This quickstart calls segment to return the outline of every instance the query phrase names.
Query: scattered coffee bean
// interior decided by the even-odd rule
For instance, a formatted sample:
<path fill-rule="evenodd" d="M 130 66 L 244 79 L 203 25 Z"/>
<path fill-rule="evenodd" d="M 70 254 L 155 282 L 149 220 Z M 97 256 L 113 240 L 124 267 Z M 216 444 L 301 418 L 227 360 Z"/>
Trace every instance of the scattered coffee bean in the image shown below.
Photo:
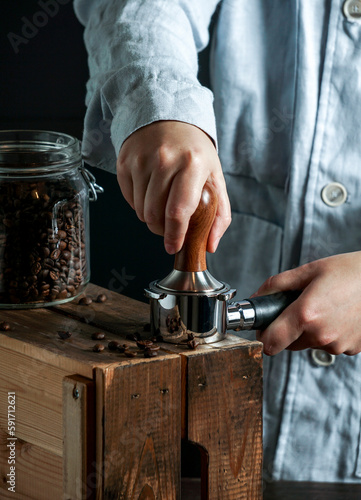
<path fill-rule="evenodd" d="M 105 338 L 105 333 L 103 332 L 94 332 L 91 337 L 94 340 L 101 340 Z"/>
<path fill-rule="evenodd" d="M 143 350 L 148 346 L 154 345 L 152 344 L 154 343 L 150 340 L 137 340 L 136 342 L 138 347 Z"/>
<path fill-rule="evenodd" d="M 196 340 L 194 338 L 193 340 L 189 340 L 187 343 L 187 345 L 189 349 L 193 349 L 193 350 L 197 348 L 199 344 L 200 343 Z"/>
<path fill-rule="evenodd" d="M 130 358 L 133 358 L 137 356 L 137 353 L 133 351 L 126 350 L 124 353 L 125 355 L 126 356 Z"/>
<path fill-rule="evenodd" d="M 194 338 L 195 338 L 193 333 L 188 333 L 187 338 L 188 336 L 188 340 L 194 340 Z"/>
<path fill-rule="evenodd" d="M 120 344 L 120 342 L 115 340 L 113 340 L 109 342 L 108 345 L 109 350 L 115 351 L 118 347 Z"/>
<path fill-rule="evenodd" d="M 97 345 L 94 345 L 92 350 L 95 352 L 102 352 L 104 349 L 104 345 L 100 344 L 95 344 Z"/>
<path fill-rule="evenodd" d="M 125 344 L 119 344 L 117 347 L 117 351 L 121 353 L 125 353 L 129 348 L 129 346 Z"/>
<path fill-rule="evenodd" d="M 78 304 L 81 305 L 89 305 L 93 302 L 91 297 L 89 296 L 84 296 L 86 297 L 82 297 L 79 301 Z"/>
<path fill-rule="evenodd" d="M 152 344 L 152 345 L 145 346 L 147 347 L 145 349 L 156 351 L 157 351 L 161 348 L 157 345 Z"/>
<path fill-rule="evenodd" d="M 107 301 L 107 297 L 106 295 L 102 293 L 103 294 L 99 294 L 96 299 L 96 302 L 101 303 L 103 303 Z"/>
<path fill-rule="evenodd" d="M 4 321 L 3 321 L 1 322 L 0 323 L 0 331 L 9 331 L 11 328 L 9 323 Z"/>
<path fill-rule="evenodd" d="M 69 331 L 62 330 L 57 332 L 59 337 L 64 340 L 70 338 L 72 334 L 70 331 Z"/>
<path fill-rule="evenodd" d="M 158 352 L 155 350 L 149 349 L 145 349 L 144 352 L 144 356 L 145 358 L 149 358 L 154 357 L 158 355 Z"/>

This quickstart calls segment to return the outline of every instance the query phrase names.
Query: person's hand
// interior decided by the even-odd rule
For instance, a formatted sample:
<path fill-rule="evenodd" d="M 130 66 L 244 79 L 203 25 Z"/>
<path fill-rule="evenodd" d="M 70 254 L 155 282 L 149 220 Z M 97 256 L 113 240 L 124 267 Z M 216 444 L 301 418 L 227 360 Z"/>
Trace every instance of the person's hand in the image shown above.
<path fill-rule="evenodd" d="M 164 244 L 168 253 L 173 254 L 181 249 L 191 216 L 195 211 L 199 203 L 203 186 L 208 179 L 214 187 L 218 196 L 218 208 L 208 241 L 207 250 L 214 253 L 220 239 L 230 223 L 231 217 L 230 206 L 220 162 L 214 145 L 208 135 L 198 128 L 186 123 L 174 121 L 159 121 L 141 128 L 128 137 L 121 148 L 117 162 L 117 178 L 124 197 L 133 208 L 140 220 L 144 221 L 152 232 L 164 236 Z"/>
<path fill-rule="evenodd" d="M 257 337 L 264 345 L 264 352 L 269 355 L 274 355 L 285 349 L 297 351 L 308 348 L 319 348 L 336 355 L 341 354 L 354 355 L 361 352 L 361 252 L 354 252 L 327 257 L 271 277 L 261 286 L 255 295 L 264 295 L 280 291 L 293 290 L 303 290 L 300 296 L 290 305 L 283 312 L 268 328 L 263 331 L 257 332 Z"/>

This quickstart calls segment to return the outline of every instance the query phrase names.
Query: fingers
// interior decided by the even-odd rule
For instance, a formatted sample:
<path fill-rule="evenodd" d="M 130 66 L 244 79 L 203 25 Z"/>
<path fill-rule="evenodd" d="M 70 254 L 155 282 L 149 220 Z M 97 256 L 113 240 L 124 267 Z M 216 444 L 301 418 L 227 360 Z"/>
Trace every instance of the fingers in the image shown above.
<path fill-rule="evenodd" d="M 224 179 L 222 174 L 221 179 L 216 179 L 214 184 L 217 192 L 218 200 L 218 205 L 215 219 L 209 235 L 207 247 L 207 251 L 213 253 L 216 251 L 219 242 L 221 238 L 229 226 L 231 222 L 231 209 L 229 200 Z"/>
<path fill-rule="evenodd" d="M 180 170 L 174 178 L 170 189 L 165 212 L 165 222 L 164 241 L 165 247 L 168 253 L 173 254 L 179 251 L 182 247 L 189 223 L 190 218 L 195 211 L 199 203 L 203 187 L 206 181 L 205 175 L 201 170 L 197 170 L 190 176 L 190 171 L 195 167 L 194 166 Z M 192 183 L 188 182 L 191 177 Z"/>
<path fill-rule="evenodd" d="M 270 277 L 264 282 L 254 295 L 255 296 L 265 295 L 281 291 L 292 290 L 301 290 L 308 286 L 315 274 L 315 267 L 313 262 L 301 266 Z"/>
<path fill-rule="evenodd" d="M 268 328 L 263 331 L 257 332 L 257 337 L 264 345 L 264 352 L 268 355 L 275 355 L 285 349 L 296 350 L 304 349 L 314 347 L 321 348 L 328 345 L 334 340 L 333 336 L 328 334 L 326 330 L 321 333 L 322 316 L 313 300 L 312 291 L 306 290 L 296 300 L 285 309 L 279 317 L 274 320 Z"/>
<path fill-rule="evenodd" d="M 273 321 L 269 327 L 262 331 L 257 331 L 257 339 L 263 343 L 264 347 L 264 353 L 267 355 L 272 356 L 287 348 L 292 344 L 296 342 L 303 333 L 303 326 L 297 321 L 296 316 L 298 304 L 293 303 L 277 318 Z M 295 302 L 299 300 L 298 298 Z"/>
<path fill-rule="evenodd" d="M 141 220 L 145 221 L 152 232 L 163 235 L 167 253 L 176 253 L 181 249 L 188 226 L 190 218 L 197 208 L 205 182 L 208 178 L 217 190 L 219 203 L 217 214 L 208 241 L 208 251 L 215 251 L 219 241 L 231 221 L 229 202 L 222 171 L 217 153 L 211 140 L 203 131 L 192 125 L 180 122 L 162 121 L 146 126 L 133 133 L 124 143 L 118 156 L 117 169 L 118 182 L 125 198 L 134 209 Z"/>

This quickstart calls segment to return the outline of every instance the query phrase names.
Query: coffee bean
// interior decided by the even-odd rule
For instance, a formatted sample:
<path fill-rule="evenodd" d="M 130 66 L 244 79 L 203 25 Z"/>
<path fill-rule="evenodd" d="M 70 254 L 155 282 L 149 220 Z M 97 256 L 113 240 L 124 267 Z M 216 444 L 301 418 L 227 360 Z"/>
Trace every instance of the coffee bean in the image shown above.
<path fill-rule="evenodd" d="M 117 351 L 121 353 L 125 353 L 129 348 L 129 346 L 125 344 L 120 345 L 120 344 L 116 347 Z"/>
<path fill-rule="evenodd" d="M 81 298 L 78 303 L 80 305 L 89 305 L 93 302 L 91 297 L 90 296 L 86 296 L 82 298 Z"/>
<path fill-rule="evenodd" d="M 48 256 L 49 258 L 50 253 L 50 249 L 47 247 L 43 247 L 41 250 L 43 257 L 47 258 Z"/>
<path fill-rule="evenodd" d="M 51 259 L 56 260 L 60 257 L 61 253 L 61 252 L 59 248 L 55 248 L 57 249 L 54 249 L 50 255 Z"/>
<path fill-rule="evenodd" d="M 113 340 L 109 342 L 108 345 L 109 350 L 115 351 L 118 347 L 119 345 L 120 347 L 120 342 L 115 340 Z"/>
<path fill-rule="evenodd" d="M 62 330 L 57 332 L 59 337 L 64 340 L 70 338 L 72 334 L 70 331 L 69 331 Z"/>
<path fill-rule="evenodd" d="M 42 268 L 40 263 L 38 262 L 36 262 L 31 268 L 31 272 L 34 274 L 38 274 L 41 270 Z"/>
<path fill-rule="evenodd" d="M 107 300 L 107 296 L 106 295 L 102 293 L 103 294 L 99 294 L 96 299 L 96 302 L 101 303 L 103 303 Z"/>
<path fill-rule="evenodd" d="M 0 323 L 0 331 L 9 331 L 11 328 L 9 323 L 4 321 L 3 321 L 1 322 Z"/>
<path fill-rule="evenodd" d="M 101 344 L 97 344 L 93 346 L 93 351 L 96 352 L 102 352 L 104 350 L 104 346 Z"/>
<path fill-rule="evenodd" d="M 57 281 L 59 278 L 59 274 L 58 270 L 52 269 L 49 273 L 50 278 L 54 281 Z"/>
<path fill-rule="evenodd" d="M 157 351 L 161 348 L 157 345 L 151 344 L 153 345 L 147 345 L 145 348 L 145 350 L 150 350 Z"/>
<path fill-rule="evenodd" d="M 150 340 L 137 340 L 136 342 L 138 347 L 143 350 L 148 346 L 154 345 L 152 344 L 154 343 Z"/>
<path fill-rule="evenodd" d="M 91 338 L 94 340 L 101 340 L 105 338 L 105 333 L 101 332 L 96 332 L 92 334 Z"/>
<path fill-rule="evenodd" d="M 58 230 L 58 234 L 57 232 L 59 238 L 61 239 L 65 239 L 67 237 L 67 233 L 66 232 L 62 230 Z M 58 226 L 59 228 L 59 223 Z"/>
<path fill-rule="evenodd" d="M 140 340 L 141 340 L 141 337 L 139 333 L 138 332 L 134 332 L 136 333 L 128 334 L 126 335 L 126 339 L 129 340 L 135 341 Z"/>
<path fill-rule="evenodd" d="M 64 290 L 60 291 L 57 297 L 60 300 L 66 299 L 68 295 L 68 294 L 67 290 Z"/>
<path fill-rule="evenodd" d="M 124 352 L 125 356 L 126 356 L 130 358 L 133 358 L 137 356 L 137 353 L 133 351 L 129 351 L 127 350 Z"/>
<path fill-rule="evenodd" d="M 144 352 L 144 356 L 145 358 L 149 358 L 154 357 L 158 355 L 158 352 L 154 350 L 148 349 L 147 348 Z"/>
<path fill-rule="evenodd" d="M 194 338 L 193 340 L 189 340 L 187 343 L 187 345 L 189 349 L 193 349 L 193 350 L 197 348 L 199 344 L 200 343 L 196 340 Z"/>

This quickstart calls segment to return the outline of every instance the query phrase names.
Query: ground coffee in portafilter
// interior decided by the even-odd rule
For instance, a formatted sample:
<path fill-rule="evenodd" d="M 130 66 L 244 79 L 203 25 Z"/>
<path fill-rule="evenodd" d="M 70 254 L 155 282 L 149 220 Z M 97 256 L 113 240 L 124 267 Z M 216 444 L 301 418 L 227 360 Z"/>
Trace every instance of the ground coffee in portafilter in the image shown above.
<path fill-rule="evenodd" d="M 71 298 L 79 294 L 89 279 L 86 255 L 86 234 L 83 210 L 79 194 L 67 181 L 58 176 L 52 180 L 32 182 L 27 181 L 9 182 L 3 181 L 0 185 L 0 303 L 5 304 L 14 304 L 47 303 Z"/>

